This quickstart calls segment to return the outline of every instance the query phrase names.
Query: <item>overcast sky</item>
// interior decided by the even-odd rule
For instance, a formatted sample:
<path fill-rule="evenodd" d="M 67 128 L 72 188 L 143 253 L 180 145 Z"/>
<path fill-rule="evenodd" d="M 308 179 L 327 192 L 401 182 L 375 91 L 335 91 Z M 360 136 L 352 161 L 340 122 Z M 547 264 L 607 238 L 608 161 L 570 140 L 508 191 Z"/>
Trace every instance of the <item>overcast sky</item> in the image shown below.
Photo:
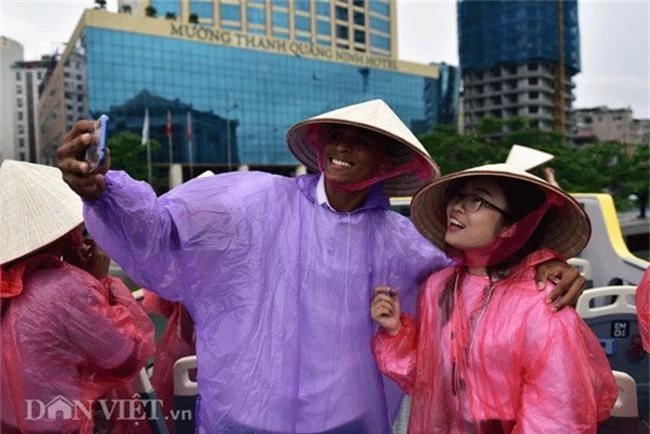
<path fill-rule="evenodd" d="M 632 107 L 636 118 L 650 118 L 650 70 L 649 66 L 650 50 L 650 9 L 648 0 L 580 0 L 579 5 L 579 16 L 581 39 L 582 72 L 576 76 L 576 96 L 575 107 L 591 107 L 599 105 L 607 105 L 613 108 Z M 24 44 L 26 59 L 37 58 L 54 50 L 57 44 L 67 41 L 84 8 L 93 6 L 93 0 L 0 0 L 0 33 Z M 399 54 L 400 59 L 426 63 L 433 61 L 458 65 L 456 7 L 455 1 L 443 0 L 398 0 L 398 32 Z M 117 0 L 108 0 L 108 10 L 116 11 Z"/>

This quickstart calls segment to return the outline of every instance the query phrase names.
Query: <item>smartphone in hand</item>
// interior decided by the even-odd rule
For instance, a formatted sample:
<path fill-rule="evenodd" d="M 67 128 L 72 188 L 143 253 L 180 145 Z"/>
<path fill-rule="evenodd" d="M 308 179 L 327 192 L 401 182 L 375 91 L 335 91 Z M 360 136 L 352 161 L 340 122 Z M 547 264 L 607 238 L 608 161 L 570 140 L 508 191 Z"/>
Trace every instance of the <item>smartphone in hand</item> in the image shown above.
<path fill-rule="evenodd" d="M 97 119 L 94 130 L 92 140 L 85 152 L 84 159 L 89 165 L 90 173 L 92 173 L 96 171 L 104 165 L 106 158 L 106 136 L 108 116 L 103 114 Z"/>

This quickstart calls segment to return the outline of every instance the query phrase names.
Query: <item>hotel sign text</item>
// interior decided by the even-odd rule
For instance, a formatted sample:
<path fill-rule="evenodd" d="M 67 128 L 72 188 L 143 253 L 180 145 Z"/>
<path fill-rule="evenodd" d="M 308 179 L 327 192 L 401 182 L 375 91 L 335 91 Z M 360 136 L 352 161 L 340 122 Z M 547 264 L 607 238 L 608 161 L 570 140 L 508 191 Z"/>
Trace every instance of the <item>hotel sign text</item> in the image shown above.
<path fill-rule="evenodd" d="M 170 36 L 178 37 L 230 46 L 255 49 L 316 59 L 342 62 L 355 64 L 361 66 L 384 69 L 397 70 L 397 66 L 395 60 L 388 57 L 373 56 L 362 53 L 336 50 L 331 47 L 322 46 L 304 42 L 293 41 L 239 33 L 197 25 L 171 23 Z"/>

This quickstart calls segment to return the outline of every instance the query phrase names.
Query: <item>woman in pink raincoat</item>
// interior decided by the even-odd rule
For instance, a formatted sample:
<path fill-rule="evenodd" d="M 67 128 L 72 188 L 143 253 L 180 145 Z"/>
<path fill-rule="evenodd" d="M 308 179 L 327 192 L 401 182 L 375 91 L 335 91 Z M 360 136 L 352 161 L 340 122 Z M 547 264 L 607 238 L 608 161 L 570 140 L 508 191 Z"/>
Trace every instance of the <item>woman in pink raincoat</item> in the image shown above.
<path fill-rule="evenodd" d="M 0 252 L 1 365 L 0 412 L 0 431 L 4 434 L 89 433 L 106 431 L 116 433 L 148 433 L 147 421 L 142 419 L 144 409 L 134 404 L 130 382 L 153 352 L 153 324 L 122 282 L 107 275 L 109 260 L 94 243 L 82 239 L 82 202 L 62 180 L 59 169 L 34 164 L 5 160 L 0 168 L 0 203 L 2 248 Z M 124 399 L 125 406 L 114 399 Z"/>
<path fill-rule="evenodd" d="M 431 274 L 419 294 L 417 321 L 405 314 L 401 315 L 397 291 L 388 287 L 378 287 L 371 306 L 371 315 L 383 328 L 374 338 L 373 347 L 379 369 L 399 384 L 413 399 L 408 433 L 595 433 L 598 422 L 608 418 L 617 395 L 617 389 L 607 359 L 593 333 L 571 308 L 554 314 L 543 295 L 537 291 L 534 279 L 535 266 L 552 258 L 572 257 L 583 249 L 590 237 L 590 223 L 580 205 L 565 192 L 511 165 L 499 164 L 479 167 L 447 176 L 422 189 L 413 200 L 413 219 L 418 230 L 435 245 L 446 250 L 459 264 Z M 552 290 L 552 284 L 547 284 L 546 295 Z"/>

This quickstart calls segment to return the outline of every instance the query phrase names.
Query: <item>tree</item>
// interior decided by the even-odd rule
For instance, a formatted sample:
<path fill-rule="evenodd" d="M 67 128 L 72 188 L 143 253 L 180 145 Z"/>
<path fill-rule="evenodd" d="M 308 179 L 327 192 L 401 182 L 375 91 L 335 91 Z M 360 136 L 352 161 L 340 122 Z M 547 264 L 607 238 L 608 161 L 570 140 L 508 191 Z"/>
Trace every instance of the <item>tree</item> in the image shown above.
<path fill-rule="evenodd" d="M 97 8 L 104 9 L 106 8 L 106 0 L 95 0 L 94 2 L 97 6 Z"/>
<path fill-rule="evenodd" d="M 189 17 L 189 22 L 191 23 L 198 24 L 199 22 L 199 18 L 197 14 L 195 13 L 191 13 Z"/>
<path fill-rule="evenodd" d="M 132 9 L 130 5 L 123 5 L 121 8 L 122 13 L 129 14 L 133 13 L 132 12 Z"/>
<path fill-rule="evenodd" d="M 110 150 L 111 169 L 116 170 L 125 170 L 132 178 L 148 182 L 147 153 L 146 146 L 141 145 L 141 136 L 130 131 L 124 131 L 111 136 L 108 140 L 108 146 Z M 149 143 L 152 153 L 156 150 L 160 148 L 160 143 L 154 140 L 150 140 Z M 155 184 L 156 178 L 156 172 L 154 169 L 152 183 Z"/>
<path fill-rule="evenodd" d="M 157 12 L 156 8 L 151 5 L 150 5 L 145 8 L 145 14 L 147 17 L 151 17 L 154 18 L 157 16 Z"/>
<path fill-rule="evenodd" d="M 165 17 L 165 19 L 170 20 L 176 20 L 176 14 L 172 12 L 166 12 Z"/>
<path fill-rule="evenodd" d="M 644 210 L 650 196 L 650 185 L 648 181 L 650 170 L 650 152 L 648 144 L 635 147 L 619 143 L 603 143 L 577 149 L 570 147 L 562 134 L 544 131 L 534 128 L 527 128 L 509 133 L 500 140 L 494 140 L 488 143 L 478 135 L 460 135 L 453 126 L 438 126 L 430 133 L 421 136 L 420 140 L 445 174 L 485 164 L 504 162 L 513 144 L 519 144 L 550 153 L 556 157 L 547 164 L 555 169 L 556 179 L 562 188 L 573 193 L 583 192 L 590 193 L 606 192 L 611 194 L 620 210 L 628 209 L 637 204 L 640 210 Z M 487 125 L 496 125 L 501 121 L 492 119 Z M 628 198 L 632 194 L 638 198 L 634 204 Z M 541 177 L 538 168 L 532 172 Z"/>

